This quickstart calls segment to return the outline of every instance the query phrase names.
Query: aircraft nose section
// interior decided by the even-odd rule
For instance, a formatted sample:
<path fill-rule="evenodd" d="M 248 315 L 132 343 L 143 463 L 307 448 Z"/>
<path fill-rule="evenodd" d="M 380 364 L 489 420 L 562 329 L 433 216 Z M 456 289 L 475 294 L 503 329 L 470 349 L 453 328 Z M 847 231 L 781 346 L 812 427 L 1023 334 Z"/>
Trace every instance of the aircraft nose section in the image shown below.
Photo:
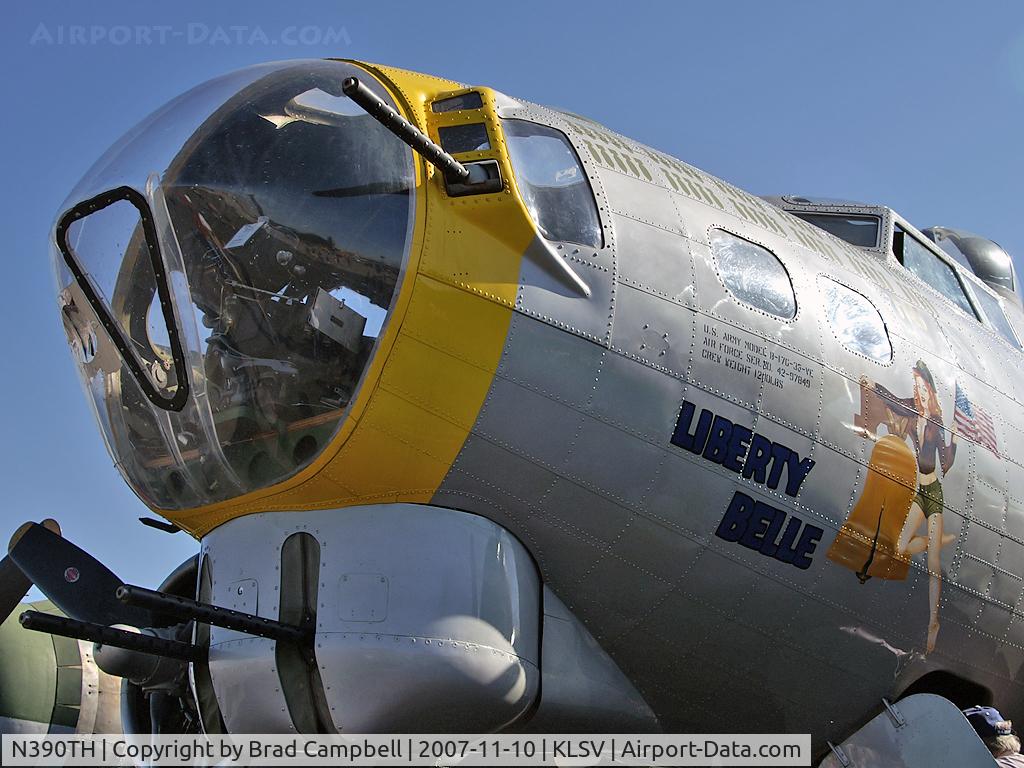
<path fill-rule="evenodd" d="M 51 251 L 67 338 L 109 449 L 130 485 L 149 507 L 171 513 L 204 507 L 282 482 L 308 466 L 332 441 L 357 395 L 385 328 L 410 249 L 415 207 L 415 173 L 412 151 L 341 93 L 342 82 L 356 74 L 383 99 L 388 95 L 381 83 L 357 65 L 332 60 L 261 65 L 206 83 L 165 106 L 118 142 L 72 191 L 55 228 Z"/>

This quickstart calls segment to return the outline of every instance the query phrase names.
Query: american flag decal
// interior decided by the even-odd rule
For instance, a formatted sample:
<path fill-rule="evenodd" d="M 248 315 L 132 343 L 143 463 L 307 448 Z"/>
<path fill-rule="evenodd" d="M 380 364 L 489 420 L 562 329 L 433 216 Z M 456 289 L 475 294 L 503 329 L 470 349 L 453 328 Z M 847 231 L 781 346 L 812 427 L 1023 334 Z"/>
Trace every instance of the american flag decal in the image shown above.
<path fill-rule="evenodd" d="M 954 422 L 958 433 L 990 450 L 997 457 L 1001 456 L 998 451 L 994 426 L 991 416 L 984 409 L 972 405 L 957 381 L 955 396 L 955 407 Z"/>

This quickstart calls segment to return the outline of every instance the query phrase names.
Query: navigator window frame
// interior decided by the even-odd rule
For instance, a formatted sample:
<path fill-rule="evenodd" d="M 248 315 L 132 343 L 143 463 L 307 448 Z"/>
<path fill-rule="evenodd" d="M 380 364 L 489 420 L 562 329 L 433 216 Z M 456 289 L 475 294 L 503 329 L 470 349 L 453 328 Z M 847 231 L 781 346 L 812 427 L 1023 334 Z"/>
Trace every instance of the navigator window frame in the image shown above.
<path fill-rule="evenodd" d="M 159 241 L 153 216 L 146 196 L 129 186 L 119 186 L 82 201 L 65 212 L 56 225 L 54 239 L 66 265 L 117 350 L 122 361 L 152 404 L 166 411 L 180 412 L 188 402 L 190 391 L 190 381 Z M 171 397 L 166 397 L 154 386 L 137 357 L 124 331 L 112 315 L 69 241 L 70 228 L 75 222 L 85 220 L 91 215 L 122 201 L 130 203 L 138 212 L 151 268 L 154 274 L 155 286 L 167 332 L 176 381 L 176 389 Z"/>

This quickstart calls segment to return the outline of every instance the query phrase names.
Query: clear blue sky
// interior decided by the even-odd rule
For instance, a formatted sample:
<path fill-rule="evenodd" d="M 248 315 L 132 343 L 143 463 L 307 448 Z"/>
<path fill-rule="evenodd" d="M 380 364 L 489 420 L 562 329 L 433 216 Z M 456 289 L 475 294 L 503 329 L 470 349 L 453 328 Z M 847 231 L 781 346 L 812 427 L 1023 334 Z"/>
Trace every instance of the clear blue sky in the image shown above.
<path fill-rule="evenodd" d="M 886 202 L 921 227 L 941 223 L 985 233 L 1024 259 L 1020 182 L 1024 174 L 1024 2 L 993 2 L 630 2 L 389 3 L 385 2 L 25 2 L 6 2 L 2 29 L 3 149 L 6 294 L 0 313 L 3 502 L 0 506 L 0 541 L 25 519 L 55 516 L 71 538 L 94 553 L 127 580 L 152 586 L 197 547 L 191 539 L 150 531 L 135 521 L 145 510 L 118 476 L 104 448 L 75 375 L 55 307 L 47 250 L 48 229 L 65 195 L 93 161 L 128 128 L 172 96 L 217 74 L 260 61 L 325 56 L 360 58 L 451 77 L 581 113 L 756 193 L 803 193 Z M 69 41 L 73 26 L 84 26 L 84 40 Z"/>

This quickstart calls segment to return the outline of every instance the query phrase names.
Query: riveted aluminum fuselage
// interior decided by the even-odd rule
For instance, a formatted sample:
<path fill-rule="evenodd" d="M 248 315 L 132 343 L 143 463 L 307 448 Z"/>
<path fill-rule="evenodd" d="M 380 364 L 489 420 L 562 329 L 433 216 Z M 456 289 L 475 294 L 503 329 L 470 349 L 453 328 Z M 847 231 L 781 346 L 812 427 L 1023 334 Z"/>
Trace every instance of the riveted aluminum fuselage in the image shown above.
<path fill-rule="evenodd" d="M 557 247 L 592 290 L 590 299 L 574 296 L 527 256 L 524 260 L 508 337 L 483 409 L 432 503 L 476 511 L 501 523 L 528 544 L 549 584 L 584 621 L 646 696 L 667 729 L 714 730 L 723 712 L 746 730 L 810 731 L 820 740 L 846 733 L 880 704 L 928 672 L 944 669 L 985 686 L 1009 709 L 1022 701 L 1018 677 L 1024 639 L 1018 605 L 1024 586 L 1024 412 L 1020 403 L 1022 355 L 911 275 L 889 255 L 864 253 L 705 173 L 582 119 L 523 104 L 503 109 L 501 115 L 551 124 L 571 138 L 584 163 L 600 207 L 605 248 Z M 862 376 L 907 399 L 914 391 L 913 369 L 921 360 L 931 370 L 943 416 L 930 416 L 950 441 L 957 385 L 993 420 L 997 452 L 960 434 L 956 461 L 942 477 L 945 531 L 955 539 L 941 551 L 941 625 L 935 650 L 925 655 L 929 620 L 929 562 L 925 552 L 912 557 L 905 579 L 861 581 L 826 556 L 872 472 L 872 445 L 854 423 L 861 408 Z M 815 463 L 795 497 L 671 443 L 685 402 L 728 419 Z M 786 321 L 744 305 L 730 293 L 717 271 L 708 233 L 718 228 L 770 249 L 786 267 L 796 294 L 797 316 Z M 824 531 L 806 569 L 714 535 L 737 490 Z M 825 276 L 854 289 L 879 308 L 893 347 L 892 360 L 883 364 L 844 349 L 827 323 L 820 280 Z"/>
<path fill-rule="evenodd" d="M 214 505 L 163 514 L 199 538 L 249 515 L 301 515 L 378 504 L 427 504 L 486 517 L 519 539 L 535 562 L 545 583 L 586 626 L 643 695 L 667 731 L 721 732 L 724 712 L 733 731 L 812 732 L 817 740 L 840 739 L 890 697 L 931 671 L 948 671 L 989 689 L 1009 711 L 1024 702 L 1018 677 L 1024 643 L 1019 604 L 1024 585 L 1024 431 L 1020 353 L 908 272 L 888 254 L 863 252 L 693 167 L 578 117 L 521 102 L 482 87 L 479 109 L 438 114 L 429 103 L 466 91 L 458 83 L 366 64 L 406 115 L 436 141 L 439 127 L 477 121 L 485 124 L 491 147 L 458 159 L 495 161 L 505 182 L 501 192 L 450 198 L 439 175 L 417 160 L 415 232 L 390 320 L 340 430 L 320 456 L 285 481 Z M 864 427 L 865 391 L 892 393 L 889 434 L 902 433 L 906 452 L 937 430 L 949 446 L 958 403 L 990 418 L 990 435 L 958 433 L 956 457 L 942 466 L 940 507 L 930 504 L 920 539 L 927 539 L 939 518 L 951 539 L 943 546 L 903 546 L 885 556 L 907 568 L 878 573 L 878 542 L 849 531 L 871 484 L 904 485 L 907 506 L 929 475 L 899 476 L 873 458 L 879 430 Z M 537 122 L 562 132 L 573 144 L 595 196 L 604 237 L 600 248 L 544 240 L 522 200 L 501 127 L 507 118 Z M 786 320 L 743 303 L 728 288 L 711 245 L 716 230 L 772 251 L 792 281 L 796 310 Z M 882 363 L 845 348 L 828 323 L 823 285 L 830 280 L 858 293 L 878 309 L 893 350 Z M 928 370 L 937 406 L 910 416 L 922 369 Z M 271 564 L 250 563 L 232 578 L 272 582 Z M 860 576 L 842 563 L 844 546 L 867 553 Z M 755 442 L 763 448 L 761 469 L 748 471 Z M 231 538 L 213 533 L 204 543 L 231 547 Z M 712 427 L 728 447 L 710 448 Z M 726 522 L 744 513 L 744 532 Z"/>

